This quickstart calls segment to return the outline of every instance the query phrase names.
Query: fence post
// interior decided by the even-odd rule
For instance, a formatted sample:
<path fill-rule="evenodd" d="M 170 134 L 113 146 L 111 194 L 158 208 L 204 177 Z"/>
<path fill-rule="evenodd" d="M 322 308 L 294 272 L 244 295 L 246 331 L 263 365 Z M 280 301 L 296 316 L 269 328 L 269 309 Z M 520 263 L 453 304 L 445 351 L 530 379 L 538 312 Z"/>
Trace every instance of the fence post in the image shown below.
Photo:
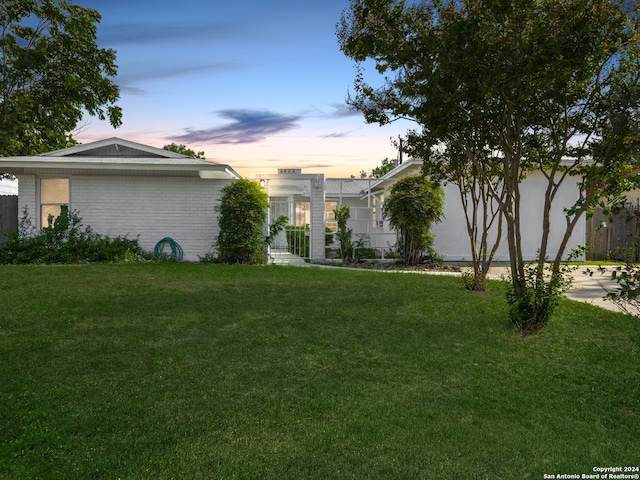
<path fill-rule="evenodd" d="M 17 232 L 18 224 L 18 196 L 14 195 L 0 195 L 0 243 L 4 243 L 7 238 L 6 233 L 11 232 Z"/>

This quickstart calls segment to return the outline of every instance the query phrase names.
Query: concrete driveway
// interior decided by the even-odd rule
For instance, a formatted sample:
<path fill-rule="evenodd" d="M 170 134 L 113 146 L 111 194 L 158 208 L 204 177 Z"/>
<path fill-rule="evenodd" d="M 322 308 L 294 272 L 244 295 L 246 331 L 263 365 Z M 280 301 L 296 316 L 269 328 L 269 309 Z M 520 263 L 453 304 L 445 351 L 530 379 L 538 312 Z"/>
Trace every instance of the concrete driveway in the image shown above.
<path fill-rule="evenodd" d="M 585 302 L 612 311 L 621 311 L 614 303 L 603 299 L 607 292 L 607 289 L 614 289 L 617 285 L 616 281 L 611 280 L 610 275 L 606 273 L 602 276 L 597 270 L 597 266 L 591 265 L 585 265 L 580 267 L 572 273 L 573 279 L 573 283 L 572 287 L 566 294 L 567 297 L 573 300 Z M 496 267 L 490 269 L 489 274 L 490 278 L 502 278 L 507 275 L 509 271 L 509 267 Z M 596 272 L 591 276 L 582 272 L 589 267 Z"/>
<path fill-rule="evenodd" d="M 582 273 L 585 268 L 581 268 L 572 274 L 574 279 L 572 288 L 567 292 L 566 296 L 570 299 L 589 303 L 613 311 L 622 311 L 612 302 L 602 298 L 609 290 L 613 290 L 617 287 L 617 283 L 610 278 L 610 273 L 602 275 L 596 271 L 592 277 Z"/>

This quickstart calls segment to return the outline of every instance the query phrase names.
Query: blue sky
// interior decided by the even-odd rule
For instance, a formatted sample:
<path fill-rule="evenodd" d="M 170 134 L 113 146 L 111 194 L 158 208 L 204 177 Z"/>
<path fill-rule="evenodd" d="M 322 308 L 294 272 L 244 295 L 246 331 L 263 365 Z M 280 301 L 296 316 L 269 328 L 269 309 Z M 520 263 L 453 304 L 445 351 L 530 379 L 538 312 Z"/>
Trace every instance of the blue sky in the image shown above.
<path fill-rule="evenodd" d="M 237 0 L 231 2 L 192 0 L 75 0 L 79 4 L 99 11 L 103 17 L 98 29 L 98 43 L 103 47 L 116 49 L 119 72 L 116 81 L 121 87 L 120 105 L 124 111 L 123 126 L 116 130 L 94 118 L 88 118 L 76 138 L 83 143 L 115 136 L 159 147 L 174 142 L 205 152 L 207 159 L 229 164 L 245 177 L 252 178 L 258 173 L 275 173 L 278 168 L 302 168 L 304 173 L 322 172 L 330 176 L 358 175 L 361 170 L 371 171 L 384 158 L 394 158 L 397 154 L 389 139 L 405 132 L 410 124 L 398 123 L 383 127 L 365 124 L 362 114 L 346 109 L 345 99 L 355 76 L 354 64 L 338 48 L 335 27 L 348 0 L 306 2 L 287 0 Z"/>

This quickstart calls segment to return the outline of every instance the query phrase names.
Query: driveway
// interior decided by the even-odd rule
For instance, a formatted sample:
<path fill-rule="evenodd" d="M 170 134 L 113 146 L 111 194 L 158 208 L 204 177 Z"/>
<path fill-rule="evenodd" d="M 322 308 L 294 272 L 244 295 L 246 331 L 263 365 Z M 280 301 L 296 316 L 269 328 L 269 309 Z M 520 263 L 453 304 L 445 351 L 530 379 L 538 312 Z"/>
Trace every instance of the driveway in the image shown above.
<path fill-rule="evenodd" d="M 566 294 L 567 297 L 573 300 L 585 302 L 612 311 L 621 311 L 613 302 L 602 299 L 607 292 L 607 289 L 613 289 L 617 286 L 616 282 L 610 279 L 610 274 L 601 275 L 597 271 L 597 266 L 591 266 L 591 270 L 596 270 L 592 277 L 582 272 L 590 265 L 585 265 L 580 267 L 572 273 L 573 281 L 572 287 Z M 492 278 L 501 278 L 509 272 L 509 267 L 497 267 L 490 269 L 489 276 Z"/>

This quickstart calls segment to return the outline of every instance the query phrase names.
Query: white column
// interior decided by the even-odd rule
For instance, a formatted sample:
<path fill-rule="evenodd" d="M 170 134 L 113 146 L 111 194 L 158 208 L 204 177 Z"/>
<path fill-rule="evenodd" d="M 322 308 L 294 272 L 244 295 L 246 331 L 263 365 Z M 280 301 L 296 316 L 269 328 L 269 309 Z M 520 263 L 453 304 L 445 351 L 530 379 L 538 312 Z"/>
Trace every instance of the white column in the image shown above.
<path fill-rule="evenodd" d="M 310 250 L 310 260 L 325 260 L 325 183 L 323 174 L 317 174 L 310 180 L 311 186 L 310 193 L 311 227 Z"/>

